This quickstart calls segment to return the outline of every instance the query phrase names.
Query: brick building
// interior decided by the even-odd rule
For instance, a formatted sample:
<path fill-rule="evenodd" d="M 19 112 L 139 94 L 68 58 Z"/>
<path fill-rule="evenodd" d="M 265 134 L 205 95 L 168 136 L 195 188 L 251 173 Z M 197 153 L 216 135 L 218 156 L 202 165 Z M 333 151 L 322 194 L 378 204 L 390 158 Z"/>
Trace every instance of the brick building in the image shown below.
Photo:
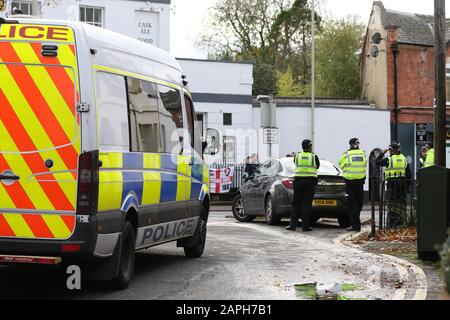
<path fill-rule="evenodd" d="M 369 21 L 360 59 L 360 81 L 362 92 L 362 98 L 379 108 L 391 110 L 391 137 L 395 138 L 395 74 L 397 75 L 398 139 L 402 144 L 404 153 L 410 157 L 411 163 L 417 163 L 417 155 L 422 144 L 427 140 L 432 139 L 434 128 L 433 124 L 434 114 L 433 109 L 435 93 L 434 38 L 434 17 L 420 14 L 414 14 L 394 11 L 386 9 L 381 1 L 375 1 Z M 416 139 L 416 125 L 425 125 L 427 134 L 422 141 L 420 136 Z M 376 32 L 381 35 L 379 44 L 373 43 L 373 36 Z M 447 57 L 450 57 L 450 47 L 447 45 Z M 450 34 L 450 22 L 447 29 L 448 39 Z M 395 73 L 394 60 L 396 60 L 397 73 Z M 449 110 L 446 117 L 450 120 Z"/>

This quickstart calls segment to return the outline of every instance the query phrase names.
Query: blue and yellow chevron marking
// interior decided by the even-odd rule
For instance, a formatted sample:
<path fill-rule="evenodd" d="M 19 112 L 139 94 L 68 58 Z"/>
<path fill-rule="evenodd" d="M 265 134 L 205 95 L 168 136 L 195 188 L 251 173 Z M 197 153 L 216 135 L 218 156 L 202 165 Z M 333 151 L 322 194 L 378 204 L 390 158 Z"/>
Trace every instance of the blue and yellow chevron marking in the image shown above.
<path fill-rule="evenodd" d="M 139 207 L 177 201 L 201 200 L 208 191 L 209 172 L 201 159 L 169 154 L 152 154 L 109 152 L 100 152 L 100 158 L 102 165 L 100 170 L 99 201 L 98 207 L 99 211 L 105 211 L 121 209 L 125 210 L 131 206 Z"/>

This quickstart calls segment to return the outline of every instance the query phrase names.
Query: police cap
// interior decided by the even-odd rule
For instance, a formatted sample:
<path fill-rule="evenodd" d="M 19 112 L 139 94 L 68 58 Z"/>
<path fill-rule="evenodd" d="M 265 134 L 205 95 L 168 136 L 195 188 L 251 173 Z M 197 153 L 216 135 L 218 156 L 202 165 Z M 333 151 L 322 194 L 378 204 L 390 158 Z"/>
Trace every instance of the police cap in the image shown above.
<path fill-rule="evenodd" d="M 310 148 L 308 147 L 312 146 L 312 141 L 308 139 L 306 139 L 302 141 L 302 148 L 305 149 Z"/>
<path fill-rule="evenodd" d="M 397 150 L 401 147 L 401 144 L 398 142 L 394 142 L 396 141 L 392 142 L 389 146 L 390 149 Z"/>
<path fill-rule="evenodd" d="M 358 138 L 353 138 L 349 140 L 349 145 L 352 146 L 360 143 Z"/>

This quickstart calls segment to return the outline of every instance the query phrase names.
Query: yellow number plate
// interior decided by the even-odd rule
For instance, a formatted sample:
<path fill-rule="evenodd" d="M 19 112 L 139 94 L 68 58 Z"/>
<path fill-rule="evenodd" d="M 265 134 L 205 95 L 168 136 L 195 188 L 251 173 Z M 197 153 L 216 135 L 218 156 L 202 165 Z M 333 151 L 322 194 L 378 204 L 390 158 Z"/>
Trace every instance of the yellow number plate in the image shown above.
<path fill-rule="evenodd" d="M 315 207 L 322 206 L 331 206 L 333 207 L 337 206 L 337 201 L 335 200 L 313 200 L 313 206 L 317 206 Z"/>

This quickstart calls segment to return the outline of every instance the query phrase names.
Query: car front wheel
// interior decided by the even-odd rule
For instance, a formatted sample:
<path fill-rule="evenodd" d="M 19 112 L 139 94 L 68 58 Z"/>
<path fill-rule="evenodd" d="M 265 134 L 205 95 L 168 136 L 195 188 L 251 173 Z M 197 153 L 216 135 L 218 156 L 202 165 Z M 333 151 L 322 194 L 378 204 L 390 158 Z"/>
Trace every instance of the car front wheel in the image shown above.
<path fill-rule="evenodd" d="M 250 216 L 245 214 L 245 211 L 241 194 L 238 194 L 233 201 L 232 210 L 234 218 L 240 222 L 249 222 L 255 219 L 255 216 Z"/>

